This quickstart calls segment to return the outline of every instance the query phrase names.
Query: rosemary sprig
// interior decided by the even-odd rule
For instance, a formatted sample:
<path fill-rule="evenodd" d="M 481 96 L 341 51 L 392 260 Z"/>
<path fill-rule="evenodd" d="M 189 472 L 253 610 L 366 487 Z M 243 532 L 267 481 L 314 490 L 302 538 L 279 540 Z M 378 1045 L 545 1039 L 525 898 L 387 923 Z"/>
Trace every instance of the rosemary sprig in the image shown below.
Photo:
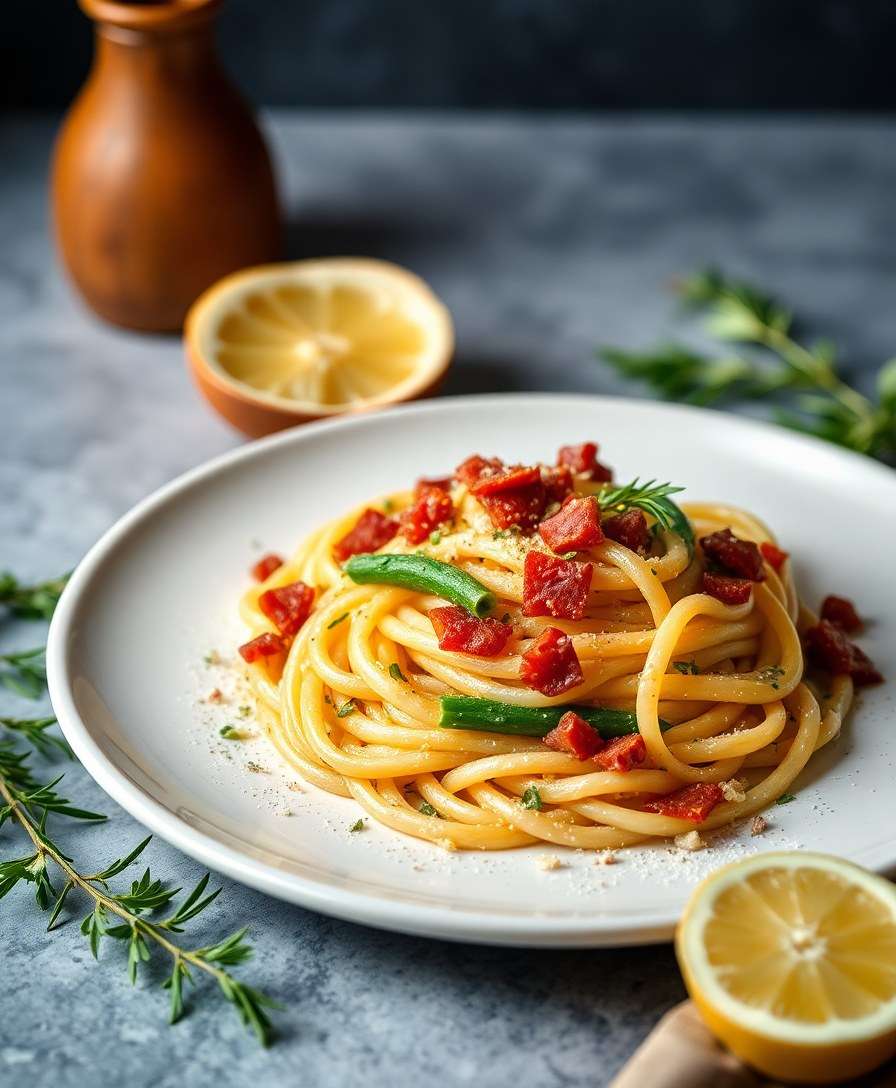
<path fill-rule="evenodd" d="M 270 1039 L 272 1029 L 266 1010 L 276 1006 L 267 996 L 236 979 L 228 969 L 247 960 L 253 952 L 244 927 L 215 944 L 187 949 L 172 938 L 216 899 L 220 889 L 207 893 L 208 873 L 179 905 L 173 903 L 180 891 L 153 877 L 148 868 L 125 892 L 115 892 L 108 883 L 136 861 L 150 841 L 149 836 L 129 853 L 96 873 L 84 874 L 53 839 L 46 827 L 50 816 L 93 822 L 106 821 L 105 815 L 76 807 L 55 790 L 62 776 L 46 784 L 36 780 L 26 754 L 11 740 L 0 740 L 0 826 L 15 822 L 29 837 L 33 853 L 0 862 L 0 900 L 21 884 L 32 884 L 38 909 L 50 912 L 48 930 L 53 930 L 72 892 L 80 892 L 93 906 L 80 926 L 96 958 L 105 937 L 127 946 L 127 971 L 132 984 L 136 982 L 140 965 L 150 960 L 153 947 L 171 958 L 171 973 L 163 984 L 170 992 L 170 1021 L 175 1023 L 185 1012 L 184 987 L 204 974 L 217 981 L 218 989 L 265 1045 Z M 0 574 L 0 605 L 21 618 L 50 619 L 68 576 L 33 586 L 23 586 L 11 574 Z M 36 699 L 43 693 L 46 677 L 43 647 L 0 655 L 0 684 L 23 696 Z M 47 732 L 57 721 L 52 717 L 25 719 L 1 717 L 0 728 L 29 743 L 38 755 L 74 757 L 63 739 Z M 64 880 L 58 892 L 50 872 L 55 868 Z M 169 909 L 166 917 L 150 920 L 142 915 Z"/>
<path fill-rule="evenodd" d="M 614 515 L 636 507 L 651 515 L 659 525 L 681 537 L 685 541 L 689 554 L 693 555 L 695 542 L 693 530 L 687 518 L 670 496 L 682 492 L 684 488 L 665 483 L 659 485 L 654 479 L 642 484 L 637 477 L 628 484 L 604 487 L 598 494 L 602 513 Z"/>
<path fill-rule="evenodd" d="M 51 717 L 32 719 L 21 719 L 6 717 L 0 717 L 0 727 L 18 735 L 28 742 L 37 753 L 48 759 L 60 754 L 69 759 L 75 759 L 71 749 L 63 738 L 46 731 L 56 724 L 56 717 Z"/>
<path fill-rule="evenodd" d="M 876 403 L 849 385 L 837 374 L 835 345 L 825 340 L 807 346 L 793 337 L 791 313 L 753 285 L 725 278 L 720 272 L 711 269 L 679 281 L 676 288 L 686 304 L 705 314 L 707 331 L 720 340 L 761 349 L 757 356 L 727 350 L 710 356 L 672 343 L 643 353 L 607 348 L 600 353 L 622 375 L 645 381 L 658 395 L 697 404 L 710 404 L 723 399 L 760 400 L 786 393 L 794 407 L 777 409 L 774 417 L 784 425 L 872 456 L 887 458 L 896 453 L 896 358 L 884 364 L 878 375 Z"/>
<path fill-rule="evenodd" d="M 46 679 L 45 647 L 38 647 L 33 649 L 0 654 L 0 684 L 19 695 L 31 699 L 38 699 L 44 691 Z"/>
<path fill-rule="evenodd" d="M 79 891 L 92 902 L 92 909 L 80 925 L 96 958 L 105 937 L 122 942 L 127 946 L 127 971 L 132 984 L 136 981 L 140 965 L 150 960 L 152 947 L 165 951 L 172 961 L 171 973 L 163 984 L 170 992 L 170 1020 L 172 1024 L 184 1014 L 184 983 L 193 983 L 200 972 L 213 978 L 223 995 L 264 1045 L 270 1041 L 272 1027 L 266 1010 L 277 1006 L 267 996 L 235 978 L 227 968 L 244 963 L 253 953 L 243 928 L 214 944 L 190 949 L 171 939 L 216 899 L 220 889 L 207 893 L 209 877 L 207 873 L 179 905 L 172 904 L 182 889 L 168 887 L 147 869 L 125 892 L 114 892 L 108 882 L 135 862 L 149 844 L 151 836 L 100 872 L 82 874 L 46 830 L 49 814 L 90 821 L 106 820 L 104 815 L 76 808 L 54 790 L 60 779 L 43 786 L 34 779 L 26 756 L 7 741 L 0 744 L 0 824 L 15 820 L 30 839 L 33 853 L 0 863 L 0 900 L 22 882 L 34 885 L 35 901 L 40 910 L 50 911 L 48 929 L 53 929 L 72 892 Z M 59 870 L 64 882 L 57 891 L 50 874 L 51 865 Z M 166 917 L 151 921 L 142 915 L 172 908 Z"/>
<path fill-rule="evenodd" d="M 10 572 L 0 572 L 0 605 L 5 606 L 13 614 L 21 618 L 49 620 L 69 577 L 68 573 L 56 578 L 30 586 L 24 585 Z"/>

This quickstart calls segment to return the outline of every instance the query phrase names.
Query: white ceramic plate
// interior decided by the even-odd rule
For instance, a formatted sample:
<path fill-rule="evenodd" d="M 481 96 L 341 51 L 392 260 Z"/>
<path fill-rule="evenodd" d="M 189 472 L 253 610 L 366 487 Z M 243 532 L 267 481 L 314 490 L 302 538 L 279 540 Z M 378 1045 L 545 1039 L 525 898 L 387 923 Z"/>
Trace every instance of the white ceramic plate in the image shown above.
<path fill-rule="evenodd" d="M 688 486 L 687 497 L 721 500 L 745 506 L 768 521 L 794 556 L 800 589 L 810 602 L 833 590 L 855 599 L 874 621 L 863 644 L 896 686 L 896 591 L 892 555 L 896 515 L 896 474 L 867 460 L 774 428 L 710 411 L 607 398 L 520 395 L 439 400 L 385 413 L 308 426 L 238 449 L 170 483 L 130 512 L 90 551 L 75 573 L 52 622 L 48 650 L 49 690 L 64 733 L 88 771 L 109 794 L 143 824 L 212 868 L 281 898 L 339 917 L 401 931 L 479 942 L 590 946 L 644 942 L 668 938 L 694 880 L 723 862 L 756 850 L 803 846 L 837 853 L 880 871 L 896 863 L 892 800 L 896 746 L 892 685 L 866 691 L 840 740 L 818 755 L 798 782 L 798 800 L 771 810 L 769 831 L 755 839 L 742 827 L 716 838 L 711 848 L 692 855 L 663 846 L 622 853 L 614 867 L 596 866 L 589 854 L 538 847 L 504 853 L 451 853 L 377 826 L 349 834 L 359 812 L 353 803 L 296 783 L 263 738 L 244 745 L 217 736 L 240 702 L 230 670 L 202 663 L 210 648 L 230 659 L 243 634 L 234 611 L 259 545 L 288 553 L 303 534 L 338 511 L 423 475 L 442 475 L 472 451 L 523 461 L 552 457 L 558 445 L 594 437 L 620 479 L 655 476 Z M 229 699 L 218 707 L 202 700 L 217 685 Z M 546 869 L 544 855 L 556 856 L 561 866 Z"/>

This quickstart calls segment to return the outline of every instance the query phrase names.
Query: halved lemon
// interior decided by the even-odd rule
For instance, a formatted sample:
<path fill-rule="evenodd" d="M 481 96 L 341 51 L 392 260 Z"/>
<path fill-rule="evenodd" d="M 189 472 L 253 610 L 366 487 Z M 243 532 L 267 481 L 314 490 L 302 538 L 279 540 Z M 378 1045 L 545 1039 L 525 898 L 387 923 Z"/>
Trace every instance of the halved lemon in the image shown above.
<path fill-rule="evenodd" d="M 437 386 L 452 357 L 454 342 L 452 321 L 445 306 L 419 277 L 389 262 L 357 258 L 334 258 L 277 264 L 252 268 L 230 275 L 208 289 L 192 306 L 185 323 L 187 357 L 200 388 L 213 405 L 237 428 L 256 436 L 306 420 L 367 409 L 423 396 Z"/>
<path fill-rule="evenodd" d="M 741 1059 L 771 1077 L 798 1083 L 823 1084 L 852 1078 L 874 1068 L 896 1053 L 896 886 L 840 858 L 798 851 L 760 854 L 717 870 L 694 890 L 676 933 L 676 952 L 688 990 L 712 1032 Z"/>

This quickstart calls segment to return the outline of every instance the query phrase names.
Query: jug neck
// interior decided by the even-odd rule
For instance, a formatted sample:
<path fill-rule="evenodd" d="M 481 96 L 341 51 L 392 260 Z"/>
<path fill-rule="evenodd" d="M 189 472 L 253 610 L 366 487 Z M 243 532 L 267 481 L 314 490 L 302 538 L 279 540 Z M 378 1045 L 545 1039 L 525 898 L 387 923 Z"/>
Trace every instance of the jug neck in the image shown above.
<path fill-rule="evenodd" d="M 161 45 L 167 38 L 200 37 L 211 37 L 213 22 L 222 4 L 222 0 L 149 0 L 145 2 L 121 0 L 79 0 L 79 5 L 95 25 L 98 38 L 110 40 L 123 44 L 145 44 L 150 40 Z"/>

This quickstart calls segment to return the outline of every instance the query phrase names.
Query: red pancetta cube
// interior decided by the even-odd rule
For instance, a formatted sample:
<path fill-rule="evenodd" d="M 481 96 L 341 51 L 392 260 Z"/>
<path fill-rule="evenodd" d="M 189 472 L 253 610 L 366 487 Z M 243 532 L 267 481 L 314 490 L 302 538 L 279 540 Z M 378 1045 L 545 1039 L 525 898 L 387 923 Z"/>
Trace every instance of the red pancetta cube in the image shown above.
<path fill-rule="evenodd" d="M 822 619 L 818 624 L 805 632 L 805 639 L 808 655 L 814 665 L 834 675 L 849 675 L 857 685 L 862 686 L 882 682 L 883 677 L 866 654 L 856 644 L 852 642 L 836 624 L 827 619 Z"/>
<path fill-rule="evenodd" d="M 497 458 L 484 458 L 476 453 L 461 463 L 455 470 L 455 478 L 469 487 L 479 481 L 483 476 L 496 475 L 504 471 L 504 462 Z"/>
<path fill-rule="evenodd" d="M 725 799 L 722 788 L 716 783 L 697 782 L 689 784 L 669 794 L 647 802 L 643 807 L 644 811 L 655 812 L 670 817 L 699 823 L 703 822 L 717 805 Z"/>
<path fill-rule="evenodd" d="M 557 628 L 548 627 L 534 641 L 522 656 L 520 679 L 530 687 L 549 697 L 560 695 L 583 682 L 583 673 L 571 638 Z"/>
<path fill-rule="evenodd" d="M 478 497 L 488 496 L 510 491 L 517 491 L 536 483 L 541 483 L 541 470 L 536 466 L 513 465 L 497 473 L 485 473 L 475 482 L 470 487 L 471 492 Z"/>
<path fill-rule="evenodd" d="M 281 637 L 271 632 L 265 632 L 239 647 L 239 653 L 247 663 L 251 663 L 280 654 L 285 654 L 287 645 Z"/>
<path fill-rule="evenodd" d="M 839 627 L 846 632 L 850 633 L 860 630 L 863 625 L 862 621 L 852 601 L 848 599 L 834 595 L 828 595 L 822 603 L 820 615 L 822 619 L 827 620 Z"/>
<path fill-rule="evenodd" d="M 544 512 L 546 504 L 545 486 L 540 481 L 522 488 L 500 492 L 492 495 L 483 495 L 478 497 L 496 529 L 505 530 L 515 527 L 525 532 L 530 532 L 536 528 Z"/>
<path fill-rule="evenodd" d="M 364 554 L 377 551 L 395 536 L 399 528 L 399 522 L 371 507 L 363 512 L 354 526 L 347 534 L 334 544 L 333 551 L 334 558 L 339 562 L 343 562 L 355 554 Z"/>
<path fill-rule="evenodd" d="M 512 627 L 491 617 L 480 619 L 461 607 L 451 605 L 430 609 L 429 615 L 441 649 L 466 653 L 483 657 L 493 657 L 503 650 L 512 632 Z"/>
<path fill-rule="evenodd" d="M 450 494 L 441 487 L 422 482 L 418 485 L 413 504 L 401 513 L 401 531 L 410 544 L 419 544 L 428 539 L 431 533 L 453 519 L 454 509 Z"/>
<path fill-rule="evenodd" d="M 546 616 L 575 620 L 582 618 L 585 611 L 593 570 L 592 564 L 562 559 L 533 549 L 528 552 L 524 564 L 523 613 L 527 616 Z"/>
<path fill-rule="evenodd" d="M 268 553 L 263 556 L 255 563 L 251 569 L 252 576 L 259 582 L 265 581 L 273 572 L 283 565 L 284 561 L 282 557 L 274 553 Z"/>
<path fill-rule="evenodd" d="M 541 465 L 541 479 L 545 488 L 546 500 L 548 506 L 555 503 L 562 503 L 572 493 L 574 488 L 572 472 L 568 466 L 562 465 L 554 467 Z"/>
<path fill-rule="evenodd" d="M 311 611 L 314 599 L 314 590 L 302 582 L 298 581 L 287 585 L 267 590 L 259 596 L 258 603 L 261 610 L 275 625 L 283 636 L 294 636 L 307 619 Z"/>
<path fill-rule="evenodd" d="M 623 513 L 606 518 L 601 526 L 606 537 L 637 553 L 645 552 L 649 537 L 649 530 L 646 519 L 642 511 L 637 509 L 632 509 Z"/>
<path fill-rule="evenodd" d="M 539 532 L 543 540 L 554 552 L 561 553 L 586 549 L 601 543 L 604 538 L 600 518 L 600 511 L 597 501 L 591 496 L 572 498 L 562 506 L 558 512 L 540 524 Z"/>
<path fill-rule="evenodd" d="M 597 443 L 586 442 L 576 445 L 564 446 L 558 451 L 557 464 L 568 466 L 574 474 L 585 476 L 589 479 L 600 482 L 608 482 L 612 480 L 612 471 L 595 459 L 598 449 Z"/>
<path fill-rule="evenodd" d="M 776 545 L 767 541 L 758 546 L 763 557 L 776 572 L 780 572 L 786 559 L 789 558 L 789 553 L 781 549 Z"/>
<path fill-rule="evenodd" d="M 755 542 L 742 540 L 727 528 L 708 535 L 699 540 L 705 556 L 726 573 L 758 582 L 765 578 L 761 553 Z"/>
<path fill-rule="evenodd" d="M 606 745 L 595 757 L 595 761 L 601 769 L 608 771 L 623 772 L 628 772 L 637 764 L 642 763 L 646 756 L 646 747 L 642 737 L 637 733 L 612 738 Z"/>
<path fill-rule="evenodd" d="M 752 590 L 753 583 L 750 579 L 732 576 L 706 571 L 702 577 L 702 588 L 705 593 L 728 605 L 739 605 L 749 601 Z"/>
<path fill-rule="evenodd" d="M 595 755 L 604 745 L 603 737 L 585 719 L 573 711 L 568 711 L 563 714 L 558 723 L 544 738 L 545 745 L 553 750 L 564 752 L 580 760 L 585 760 Z"/>

